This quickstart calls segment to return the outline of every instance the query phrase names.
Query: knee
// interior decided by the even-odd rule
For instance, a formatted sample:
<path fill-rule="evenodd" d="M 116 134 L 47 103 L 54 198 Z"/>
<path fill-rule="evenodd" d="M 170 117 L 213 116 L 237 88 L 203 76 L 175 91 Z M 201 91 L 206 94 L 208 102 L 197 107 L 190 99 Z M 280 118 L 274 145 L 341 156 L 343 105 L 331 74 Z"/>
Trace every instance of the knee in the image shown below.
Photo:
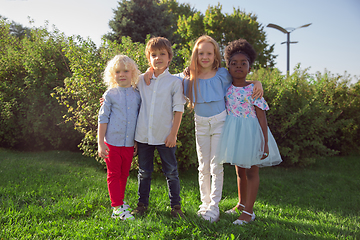
<path fill-rule="evenodd" d="M 249 169 L 246 171 L 246 176 L 248 180 L 251 180 L 259 177 L 258 171 L 255 169 L 251 169 L 253 168 Z"/>
<path fill-rule="evenodd" d="M 245 168 L 241 168 L 237 166 L 235 166 L 236 170 L 236 173 L 237 177 L 243 179 L 241 178 L 246 178 L 246 172 Z"/>
<path fill-rule="evenodd" d="M 177 169 L 173 169 L 173 170 L 168 172 L 164 172 L 164 174 L 166 178 L 167 179 L 171 180 L 178 179 L 178 173 Z"/>
<path fill-rule="evenodd" d="M 139 179 L 151 179 L 152 172 L 150 171 L 142 170 L 144 169 L 139 169 L 138 174 Z"/>
<path fill-rule="evenodd" d="M 211 175 L 219 175 L 223 174 L 223 165 L 221 164 L 213 163 L 211 166 Z"/>

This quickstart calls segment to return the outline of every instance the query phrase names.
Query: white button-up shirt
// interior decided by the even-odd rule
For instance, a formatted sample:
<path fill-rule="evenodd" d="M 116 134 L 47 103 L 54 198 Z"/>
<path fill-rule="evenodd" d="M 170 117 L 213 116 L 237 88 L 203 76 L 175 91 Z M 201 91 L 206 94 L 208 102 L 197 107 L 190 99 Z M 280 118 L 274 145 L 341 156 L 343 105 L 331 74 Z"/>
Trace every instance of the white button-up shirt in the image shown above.
<path fill-rule="evenodd" d="M 177 77 L 171 75 L 167 69 L 162 73 L 157 78 L 153 77 L 149 86 L 147 86 L 144 80 L 143 74 L 141 75 L 138 83 L 138 87 L 142 101 L 138 118 L 135 137 L 135 140 L 142 143 L 146 143 L 150 145 L 160 145 L 164 144 L 167 137 L 170 133 L 172 127 L 174 112 L 183 112 L 185 100 L 183 93 L 182 81 Z"/>

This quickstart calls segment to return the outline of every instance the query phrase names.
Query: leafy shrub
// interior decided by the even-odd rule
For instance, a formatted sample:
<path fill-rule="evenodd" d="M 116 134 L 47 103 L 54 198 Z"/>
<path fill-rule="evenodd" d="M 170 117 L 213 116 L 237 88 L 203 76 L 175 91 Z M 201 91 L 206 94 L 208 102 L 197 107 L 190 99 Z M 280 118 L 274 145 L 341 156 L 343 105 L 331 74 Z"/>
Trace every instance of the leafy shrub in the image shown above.
<path fill-rule="evenodd" d="M 132 42 L 129 37 L 123 37 L 120 44 L 104 40 L 99 49 L 90 39 L 85 40 L 80 37 L 67 38 L 56 31 L 50 33 L 46 28 L 32 29 L 30 35 L 23 38 L 17 38 L 9 33 L 9 24 L 0 19 L 0 147 L 37 150 L 52 149 L 74 149 L 80 141 L 79 148 L 86 155 L 101 161 L 97 156 L 97 119 L 99 108 L 99 99 L 106 90 L 102 80 L 102 73 L 108 60 L 118 53 L 127 55 L 136 61 L 142 73 L 149 67 L 144 52 L 146 45 Z M 320 158 L 340 153 L 344 155 L 360 151 L 360 82 L 350 86 L 350 76 L 334 76 L 329 73 L 310 75 L 307 69 L 301 70 L 299 64 L 292 75 L 285 76 L 275 69 L 258 69 L 249 77 L 262 81 L 266 97 L 271 109 L 267 114 L 269 126 L 278 144 L 285 165 L 305 166 Z M 177 156 L 180 169 L 186 169 L 197 164 L 193 113 L 186 109 L 184 113 L 177 140 Z M 174 58 L 169 69 L 173 73 L 181 72 L 190 53 L 187 49 L 177 49 L 174 44 Z M 155 154 L 156 170 L 160 170 L 161 164 L 159 155 Z M 137 161 L 135 157 L 133 168 L 137 167 Z"/>
<path fill-rule="evenodd" d="M 65 41 L 64 36 L 56 32 L 50 33 L 46 28 L 32 29 L 30 36 L 20 39 L 9 34 L 9 25 L 2 21 L 0 29 L 1 38 L 0 47 L 0 76 L 1 80 L 0 87 L 0 137 L 0 143 L 2 147 L 15 147 L 19 149 L 30 150 L 59 149 L 77 149 L 72 147 L 81 139 L 75 130 L 74 132 L 71 123 L 67 124 L 63 124 L 62 116 L 67 109 L 59 105 L 55 99 L 51 98 L 50 94 L 55 86 L 62 84 L 63 80 L 66 76 L 70 76 L 66 61 L 60 52 Z"/>
<path fill-rule="evenodd" d="M 305 166 L 315 162 L 315 160 L 322 157 L 331 156 L 339 153 L 340 149 L 333 146 L 339 144 L 338 137 L 339 132 L 345 131 L 349 126 L 355 127 L 353 119 L 345 117 L 341 117 L 343 110 L 338 104 L 343 104 L 348 105 L 344 100 L 340 100 L 343 93 L 348 91 L 346 89 L 338 87 L 338 79 L 330 78 L 326 75 L 322 76 L 319 74 L 314 78 L 308 73 L 307 69 L 301 71 L 299 64 L 293 74 L 286 77 L 276 70 L 261 69 L 252 73 L 252 79 L 256 79 L 262 81 L 265 93 L 265 98 L 269 104 L 270 109 L 267 113 L 268 124 L 278 144 L 285 165 L 296 165 Z M 336 93 L 342 95 L 336 98 Z"/>

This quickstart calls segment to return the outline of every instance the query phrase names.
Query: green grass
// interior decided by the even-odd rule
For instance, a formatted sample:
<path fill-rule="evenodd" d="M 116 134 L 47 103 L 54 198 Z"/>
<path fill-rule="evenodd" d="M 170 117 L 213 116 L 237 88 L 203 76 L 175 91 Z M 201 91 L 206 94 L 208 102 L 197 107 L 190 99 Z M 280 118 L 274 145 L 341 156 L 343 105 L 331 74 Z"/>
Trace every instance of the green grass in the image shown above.
<path fill-rule="evenodd" d="M 150 199 L 150 210 L 146 216 L 138 218 L 134 221 L 124 222 L 110 218 L 111 211 L 106 182 L 106 173 L 93 159 L 85 157 L 78 153 L 52 151 L 35 153 L 11 151 L 0 149 L 0 239 L 360 239 L 360 157 L 356 156 L 328 158 L 309 168 L 303 169 L 296 168 L 287 169 L 280 167 L 265 168 L 260 170 L 260 187 L 255 207 L 256 221 L 244 226 L 231 225 L 238 216 L 227 216 L 223 212 L 236 204 L 237 198 L 235 172 L 233 166 L 225 165 L 225 177 L 223 199 L 220 204 L 221 216 L 219 222 L 211 224 L 195 216 L 200 202 L 196 169 L 180 173 L 182 204 L 187 218 L 178 220 L 171 218 L 165 177 L 161 174 L 154 174 Z M 136 172 L 131 172 L 126 190 L 126 200 L 133 208 L 137 201 L 137 181 Z"/>

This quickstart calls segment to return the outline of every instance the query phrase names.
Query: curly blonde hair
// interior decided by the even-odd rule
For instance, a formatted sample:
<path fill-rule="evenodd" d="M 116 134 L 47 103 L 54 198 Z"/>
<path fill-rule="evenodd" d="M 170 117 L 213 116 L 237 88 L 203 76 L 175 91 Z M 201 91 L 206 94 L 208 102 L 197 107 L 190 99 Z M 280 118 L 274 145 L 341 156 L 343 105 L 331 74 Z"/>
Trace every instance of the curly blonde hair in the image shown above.
<path fill-rule="evenodd" d="M 130 71 L 132 76 L 131 79 L 131 84 L 135 89 L 138 82 L 139 76 L 141 73 L 138 69 L 137 65 L 132 59 L 125 55 L 116 55 L 116 56 L 109 61 L 108 61 L 107 65 L 103 74 L 103 78 L 105 85 L 109 88 L 114 88 L 118 86 L 118 83 L 116 82 L 115 75 L 116 71 L 120 68 L 120 64 L 123 63 L 126 69 Z"/>
<path fill-rule="evenodd" d="M 198 49 L 200 44 L 204 42 L 206 42 L 211 43 L 214 47 L 214 62 L 212 66 L 212 69 L 216 70 L 221 67 L 221 58 L 220 49 L 218 43 L 211 37 L 207 35 L 202 35 L 204 36 L 199 37 L 195 43 L 192 53 L 190 65 L 189 70 L 190 68 L 190 81 L 188 86 L 187 89 L 183 89 L 187 97 L 188 95 L 189 102 L 188 107 L 192 108 L 196 105 L 198 82 Z"/>

